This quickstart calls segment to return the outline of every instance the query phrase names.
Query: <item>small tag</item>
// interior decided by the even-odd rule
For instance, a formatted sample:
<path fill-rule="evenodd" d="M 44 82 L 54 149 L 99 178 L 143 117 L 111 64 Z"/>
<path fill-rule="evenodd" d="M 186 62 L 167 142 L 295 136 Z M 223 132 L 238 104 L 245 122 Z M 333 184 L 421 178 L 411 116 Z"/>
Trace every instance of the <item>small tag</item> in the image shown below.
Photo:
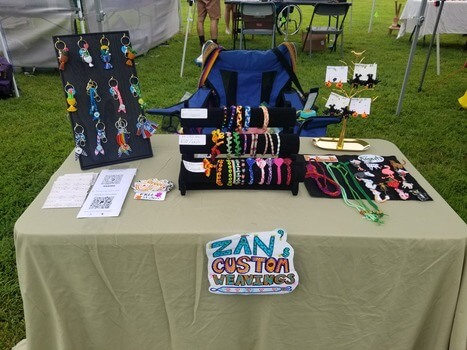
<path fill-rule="evenodd" d="M 207 119 L 208 117 L 208 110 L 204 108 L 182 108 L 181 111 L 181 119 Z"/>
<path fill-rule="evenodd" d="M 304 155 L 305 161 L 309 161 L 322 162 L 338 162 L 338 160 L 336 156 L 334 155 Z"/>
<path fill-rule="evenodd" d="M 206 145 L 206 136 L 205 134 L 197 135 L 181 134 L 183 135 L 179 135 L 179 145 Z"/>
<path fill-rule="evenodd" d="M 367 155 L 359 155 L 358 158 L 359 160 L 364 162 L 367 163 L 380 163 L 384 161 L 384 157 L 377 155 L 365 154 Z"/>
<path fill-rule="evenodd" d="M 190 172 L 197 173 L 204 173 L 205 171 L 204 167 L 202 162 L 190 162 L 183 160 L 184 168 Z"/>
<path fill-rule="evenodd" d="M 134 197 L 134 199 L 139 200 L 144 200 L 161 201 L 165 200 L 166 194 L 168 192 L 163 191 L 159 191 L 151 192 L 147 191 L 149 192 L 135 192 Z"/>

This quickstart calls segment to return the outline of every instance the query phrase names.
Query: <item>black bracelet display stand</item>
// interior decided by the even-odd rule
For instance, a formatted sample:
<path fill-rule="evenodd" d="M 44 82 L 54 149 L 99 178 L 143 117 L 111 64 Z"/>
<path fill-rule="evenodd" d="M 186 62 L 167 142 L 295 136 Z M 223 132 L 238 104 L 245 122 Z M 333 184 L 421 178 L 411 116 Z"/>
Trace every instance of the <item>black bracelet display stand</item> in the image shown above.
<path fill-rule="evenodd" d="M 128 31 L 121 32 L 113 32 L 73 35 L 53 36 L 53 42 L 57 54 L 61 78 L 65 92 L 72 127 L 76 143 L 75 154 L 83 170 L 150 157 L 153 155 L 149 137 L 143 137 L 138 131 L 144 112 L 141 105 L 140 88 L 134 63 L 125 50 L 132 47 Z M 89 86 L 96 87 L 97 98 L 92 101 Z M 118 94 L 111 92 L 111 86 L 117 86 Z M 98 117 L 94 114 L 98 110 Z"/>
<path fill-rule="evenodd" d="M 245 108 L 241 108 L 241 118 L 234 117 L 228 106 L 227 111 L 222 108 L 209 108 L 205 118 L 190 117 L 184 118 L 182 110 L 181 125 L 184 131 L 200 128 L 211 128 L 215 132 L 202 135 L 181 135 L 180 138 L 193 136 L 198 141 L 185 143 L 181 141 L 179 146 L 182 157 L 179 178 L 179 187 L 181 194 L 185 195 L 187 190 L 210 189 L 249 189 L 290 190 L 294 196 L 298 194 L 299 183 L 304 181 L 305 169 L 303 156 L 298 155 L 300 144 L 299 136 L 295 134 L 279 133 L 252 133 L 247 128 L 262 128 L 265 122 L 262 108 L 251 108 L 251 112 L 248 125 L 245 125 Z M 296 117 L 295 108 L 269 108 L 268 113 L 269 117 L 268 128 L 277 128 L 286 129 L 295 124 Z"/>

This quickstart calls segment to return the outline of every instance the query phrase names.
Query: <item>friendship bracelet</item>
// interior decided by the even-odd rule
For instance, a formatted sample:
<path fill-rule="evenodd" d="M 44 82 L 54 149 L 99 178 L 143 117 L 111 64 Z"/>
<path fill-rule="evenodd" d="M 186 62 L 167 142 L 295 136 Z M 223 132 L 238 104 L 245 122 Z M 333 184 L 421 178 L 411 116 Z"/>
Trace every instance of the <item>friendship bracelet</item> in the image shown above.
<path fill-rule="evenodd" d="M 269 133 L 265 132 L 267 133 L 262 134 L 264 135 L 265 143 L 265 145 L 264 150 L 262 154 L 265 155 L 266 155 L 269 147 L 269 136 L 268 138 Z"/>
<path fill-rule="evenodd" d="M 268 176 L 266 182 L 267 185 L 270 185 L 272 180 L 272 170 L 273 158 L 268 158 L 266 159 L 266 163 L 268 166 Z"/>
<path fill-rule="evenodd" d="M 260 185 L 264 184 L 265 178 L 265 173 L 264 169 L 266 165 L 266 161 L 264 159 L 260 158 L 256 158 L 256 163 L 259 168 L 260 168 L 261 172 L 261 178 L 259 182 L 257 183 Z"/>
<path fill-rule="evenodd" d="M 272 135 L 271 133 L 266 133 L 265 135 L 268 137 L 270 145 L 271 152 L 270 152 L 273 156 L 275 155 L 274 150 L 274 145 Z"/>
<path fill-rule="evenodd" d="M 228 121 L 227 131 L 231 131 L 232 129 L 233 122 L 236 112 L 236 106 L 233 105 L 229 108 L 231 109 L 230 114 L 229 123 Z"/>
<path fill-rule="evenodd" d="M 341 191 L 339 184 L 332 179 L 326 176 L 324 170 L 322 166 L 319 162 L 313 162 L 320 167 L 321 173 L 319 173 L 317 167 L 311 163 L 311 159 L 306 167 L 306 173 L 305 178 L 313 178 L 317 184 L 320 190 L 325 194 L 332 197 L 340 197 Z M 330 191 L 328 188 L 328 183 L 332 184 L 335 188 L 335 191 Z M 322 179 L 323 183 L 319 180 Z"/>
<path fill-rule="evenodd" d="M 268 128 L 269 120 L 269 113 L 267 107 L 261 105 L 260 108 L 262 109 L 263 113 L 263 125 L 262 129 L 266 132 Z"/>
<path fill-rule="evenodd" d="M 252 157 L 256 156 L 256 152 L 258 140 L 258 134 L 251 134 L 251 138 L 250 153 L 250 157 Z"/>
<path fill-rule="evenodd" d="M 243 154 L 246 154 L 247 153 L 248 145 L 248 138 L 246 134 L 242 134 L 243 140 Z"/>
<path fill-rule="evenodd" d="M 250 176 L 248 184 L 251 185 L 254 183 L 254 175 L 253 166 L 255 163 L 255 159 L 253 158 L 247 158 L 246 161 L 249 167 L 249 174 Z"/>
<path fill-rule="evenodd" d="M 243 130 L 246 132 L 247 130 L 248 132 L 251 116 L 251 107 L 249 106 L 245 106 L 245 121 Z"/>
<path fill-rule="evenodd" d="M 219 186 L 223 186 L 222 179 L 222 169 L 224 160 L 223 159 L 219 159 L 216 164 L 216 184 Z"/>
<path fill-rule="evenodd" d="M 292 160 L 290 158 L 287 158 L 283 159 L 284 164 L 286 164 L 287 168 L 287 172 L 286 185 L 289 186 L 291 182 L 291 166 Z"/>
<path fill-rule="evenodd" d="M 274 161 L 275 166 L 276 164 L 277 170 L 277 185 L 280 185 L 282 182 L 281 174 L 282 175 L 281 167 L 284 161 L 282 158 L 275 158 Z"/>
<path fill-rule="evenodd" d="M 245 183 L 245 171 L 246 173 L 245 166 L 245 161 L 246 160 L 242 159 L 240 161 L 239 159 L 241 171 L 240 180 L 240 185 L 242 185 L 242 187 Z"/>
<path fill-rule="evenodd" d="M 242 106 L 237 106 L 236 109 L 236 123 L 237 125 L 236 130 L 239 132 L 241 132 L 242 126 Z"/>
<path fill-rule="evenodd" d="M 278 156 L 280 155 L 280 151 L 281 141 L 280 135 L 279 133 L 275 133 L 277 140 L 276 155 Z"/>

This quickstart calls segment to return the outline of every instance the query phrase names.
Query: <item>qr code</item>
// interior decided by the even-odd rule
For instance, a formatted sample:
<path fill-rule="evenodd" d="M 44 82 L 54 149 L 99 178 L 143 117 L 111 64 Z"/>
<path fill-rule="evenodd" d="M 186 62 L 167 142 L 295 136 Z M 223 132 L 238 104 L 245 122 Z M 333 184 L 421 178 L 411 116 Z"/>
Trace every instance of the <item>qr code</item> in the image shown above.
<path fill-rule="evenodd" d="M 106 185 L 110 185 L 119 184 L 121 181 L 123 176 L 122 174 L 118 174 L 116 175 L 106 175 L 103 180 L 102 183 L 102 184 Z"/>
<path fill-rule="evenodd" d="M 104 196 L 106 197 L 95 197 L 92 202 L 90 206 L 90 209 L 108 209 L 111 205 L 114 198 L 115 197 Z"/>

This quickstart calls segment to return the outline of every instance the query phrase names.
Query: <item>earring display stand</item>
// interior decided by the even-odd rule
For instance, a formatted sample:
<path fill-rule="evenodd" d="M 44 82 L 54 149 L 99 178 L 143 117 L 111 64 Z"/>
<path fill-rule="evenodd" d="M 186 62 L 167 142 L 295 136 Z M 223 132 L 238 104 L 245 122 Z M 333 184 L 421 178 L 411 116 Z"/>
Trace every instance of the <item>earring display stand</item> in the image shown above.
<path fill-rule="evenodd" d="M 150 134 L 141 128 L 145 120 L 139 84 L 134 63 L 135 52 L 131 48 L 131 43 L 128 31 L 73 35 L 54 36 L 53 41 L 57 56 L 66 101 L 76 144 L 75 154 L 83 170 L 152 157 L 152 150 L 149 138 Z"/>
<path fill-rule="evenodd" d="M 250 117 L 246 117 L 245 108 L 240 106 L 233 106 L 226 109 L 222 108 L 210 108 L 203 113 L 185 118 L 182 110 L 181 125 L 184 131 L 196 130 L 196 128 L 205 128 L 202 134 L 188 134 L 180 135 L 179 145 L 182 156 L 179 178 L 179 187 L 181 194 L 185 196 L 187 190 L 229 189 L 290 190 L 294 196 L 298 194 L 299 183 L 304 181 L 305 169 L 303 156 L 298 154 L 300 146 L 300 139 L 297 134 L 269 132 L 264 133 L 265 119 L 263 110 L 259 108 L 251 108 Z M 268 113 L 268 120 L 267 125 L 270 131 L 280 127 L 285 130 L 294 125 L 296 117 L 295 108 L 269 108 Z M 231 107 L 241 112 L 230 113 Z"/>

